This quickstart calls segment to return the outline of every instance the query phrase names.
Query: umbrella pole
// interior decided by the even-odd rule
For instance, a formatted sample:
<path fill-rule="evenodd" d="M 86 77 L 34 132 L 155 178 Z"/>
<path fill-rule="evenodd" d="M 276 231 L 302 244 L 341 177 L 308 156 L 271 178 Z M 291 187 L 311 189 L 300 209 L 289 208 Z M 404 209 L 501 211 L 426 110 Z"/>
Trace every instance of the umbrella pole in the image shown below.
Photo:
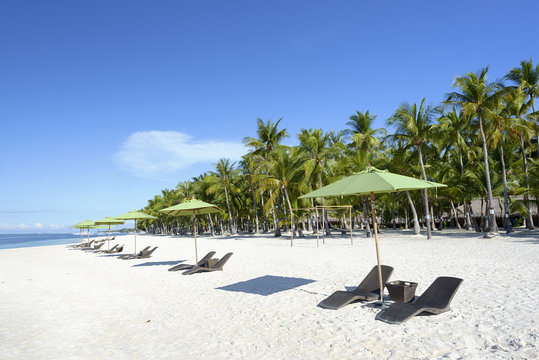
<path fill-rule="evenodd" d="M 108 230 L 108 242 L 107 240 L 108 246 L 108 250 L 110 250 L 110 225 L 109 223 Z"/>
<path fill-rule="evenodd" d="M 134 222 L 135 226 L 134 227 L 134 254 L 136 254 L 136 235 L 137 223 L 137 219 L 135 219 Z"/>
<path fill-rule="evenodd" d="M 377 257 L 378 271 L 379 281 L 380 293 L 380 297 L 382 305 L 384 304 L 383 294 L 384 290 L 384 286 L 382 282 L 382 276 L 380 260 L 379 247 L 378 235 L 376 219 L 375 202 L 374 198 L 374 194 L 375 193 L 371 192 L 371 197 L 373 224 L 375 239 Z"/>
<path fill-rule="evenodd" d="M 353 246 L 353 237 L 352 233 L 353 229 L 352 218 L 352 206 L 350 209 L 350 234 L 351 246 Z"/>
<path fill-rule="evenodd" d="M 196 263 L 198 263 L 198 259 L 197 242 L 197 219 L 195 214 L 194 216 L 194 229 L 195 247 L 195 255 Z"/>
<path fill-rule="evenodd" d="M 88 248 L 90 246 L 89 241 L 90 241 L 89 238 L 89 226 L 87 229 L 87 237 L 88 235 L 87 240 L 88 238 L 87 243 Z"/>
<path fill-rule="evenodd" d="M 317 242 L 317 247 L 319 247 L 319 221 L 318 214 L 318 210 L 317 208 L 315 209 L 316 213 L 316 226 Z"/>

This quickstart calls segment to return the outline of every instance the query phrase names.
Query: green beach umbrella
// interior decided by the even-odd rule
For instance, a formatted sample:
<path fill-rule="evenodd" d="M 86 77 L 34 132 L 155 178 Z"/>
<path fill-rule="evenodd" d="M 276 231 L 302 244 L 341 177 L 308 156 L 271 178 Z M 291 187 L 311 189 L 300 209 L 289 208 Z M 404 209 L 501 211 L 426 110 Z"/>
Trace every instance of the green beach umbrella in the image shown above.
<path fill-rule="evenodd" d="M 162 212 L 169 215 L 176 216 L 194 216 L 195 223 L 194 226 L 195 250 L 195 254 L 196 262 L 198 262 L 197 240 L 196 221 L 196 215 L 204 214 L 208 214 L 212 213 L 221 212 L 221 209 L 215 205 L 207 203 L 203 201 L 199 200 L 193 198 L 180 204 L 160 210 Z"/>
<path fill-rule="evenodd" d="M 108 248 L 110 251 L 110 226 L 113 225 L 118 225 L 123 224 L 126 222 L 125 221 L 117 219 L 115 219 L 111 217 L 106 217 L 106 218 L 96 221 L 95 222 L 96 225 L 108 225 Z"/>
<path fill-rule="evenodd" d="M 132 211 L 122 215 L 112 217 L 114 218 L 112 219 L 127 220 L 134 220 L 135 224 L 134 231 L 134 252 L 136 255 L 136 232 L 137 220 L 142 219 L 155 219 L 156 217 L 134 210 Z"/>
<path fill-rule="evenodd" d="M 441 187 L 446 187 L 446 185 L 405 176 L 392 173 L 386 170 L 379 170 L 372 166 L 367 166 L 365 170 L 342 179 L 316 190 L 302 196 L 299 198 L 307 198 L 370 194 L 372 206 L 373 225 L 375 236 L 380 292 L 380 298 L 383 304 L 383 288 L 381 270 L 379 247 L 374 195 L 376 193 L 386 193 L 416 190 Z"/>
<path fill-rule="evenodd" d="M 89 229 L 94 227 L 95 225 L 96 224 L 92 221 L 90 220 L 86 220 L 84 221 L 79 223 L 74 226 L 76 226 L 80 227 L 82 229 L 87 229 L 88 237 L 88 243 L 89 241 Z"/>

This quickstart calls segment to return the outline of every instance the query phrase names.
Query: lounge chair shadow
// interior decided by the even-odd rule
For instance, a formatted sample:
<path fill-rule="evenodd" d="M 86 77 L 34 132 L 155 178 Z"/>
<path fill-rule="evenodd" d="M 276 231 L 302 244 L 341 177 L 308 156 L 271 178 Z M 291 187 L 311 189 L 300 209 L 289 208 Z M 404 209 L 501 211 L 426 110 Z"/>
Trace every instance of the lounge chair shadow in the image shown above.
<path fill-rule="evenodd" d="M 132 265 L 132 267 L 155 266 L 157 266 L 164 265 L 169 266 L 176 265 L 182 262 L 187 261 L 185 260 L 172 260 L 174 261 L 169 261 L 151 262 L 147 262 L 139 264 Z"/>
<path fill-rule="evenodd" d="M 215 288 L 217 289 L 235 292 L 241 292 L 266 296 L 274 294 L 283 291 L 293 289 L 316 281 L 315 280 L 300 278 L 286 277 L 267 275 L 261 277 L 255 278 L 245 281 L 236 283 L 221 287 Z"/>

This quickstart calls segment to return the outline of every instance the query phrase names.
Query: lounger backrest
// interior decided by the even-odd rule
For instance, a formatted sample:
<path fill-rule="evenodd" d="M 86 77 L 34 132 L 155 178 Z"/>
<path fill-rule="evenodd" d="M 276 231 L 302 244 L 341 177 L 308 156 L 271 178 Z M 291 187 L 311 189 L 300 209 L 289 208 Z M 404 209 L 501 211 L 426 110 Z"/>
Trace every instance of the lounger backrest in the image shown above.
<path fill-rule="evenodd" d="M 138 256 L 142 256 L 146 254 L 150 248 L 152 246 L 147 246 L 147 247 L 140 251 L 137 255 Z"/>
<path fill-rule="evenodd" d="M 358 286 L 354 291 L 358 291 L 377 292 L 380 290 L 378 275 L 378 267 L 375 265 L 368 274 Z M 382 284 L 386 283 L 390 277 L 394 269 L 391 266 L 381 265 L 382 279 Z"/>
<path fill-rule="evenodd" d="M 123 245 L 119 247 L 114 251 L 119 252 L 123 251 L 124 245 Z"/>
<path fill-rule="evenodd" d="M 232 252 L 226 254 L 211 268 L 220 269 L 226 264 L 226 263 L 233 254 Z"/>
<path fill-rule="evenodd" d="M 452 300 L 463 280 L 459 278 L 451 277 L 438 277 L 429 287 L 414 303 L 415 304 L 423 307 L 442 308 L 448 307 Z"/>
<path fill-rule="evenodd" d="M 211 259 L 215 254 L 215 251 L 211 251 L 205 255 L 197 264 L 197 266 L 204 266 L 207 260 Z"/>
<path fill-rule="evenodd" d="M 158 248 L 157 246 L 155 247 L 151 250 L 147 252 L 144 256 L 148 256 L 148 257 Z"/>

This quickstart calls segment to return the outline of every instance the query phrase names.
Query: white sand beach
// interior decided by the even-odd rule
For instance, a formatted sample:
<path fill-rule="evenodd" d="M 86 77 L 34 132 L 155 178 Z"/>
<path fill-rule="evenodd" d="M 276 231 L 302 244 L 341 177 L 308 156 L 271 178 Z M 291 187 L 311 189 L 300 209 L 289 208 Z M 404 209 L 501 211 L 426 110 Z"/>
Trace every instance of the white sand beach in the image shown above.
<path fill-rule="evenodd" d="M 420 295 L 438 276 L 453 276 L 465 279 L 447 313 L 433 316 L 417 316 L 401 325 L 391 325 L 374 319 L 380 308 L 367 303 L 355 303 L 336 311 L 321 308 L 316 305 L 334 291 L 355 287 L 376 263 L 374 240 L 361 233 L 355 234 L 355 245 L 350 247 L 348 236 L 332 236 L 317 248 L 315 237 L 296 239 L 294 247 L 290 247 L 289 239 L 267 236 L 199 237 L 199 258 L 212 249 L 218 258 L 229 252 L 235 253 L 222 271 L 184 276 L 179 272 L 167 272 L 168 268 L 180 262 L 191 263 L 195 262 L 193 237 L 137 236 L 137 250 L 149 245 L 160 246 L 149 259 L 122 261 L 111 255 L 99 255 L 57 246 L 0 250 L 0 359 L 292 359 L 533 359 L 538 357 L 539 237 L 537 232 L 519 231 L 511 236 L 484 239 L 474 232 L 436 231 L 432 240 L 411 236 L 408 232 L 384 230 L 380 238 L 382 263 L 395 267 L 391 280 L 406 280 L 419 282 L 416 294 Z M 119 236 L 114 243 L 126 244 L 125 253 L 133 250 L 133 236 Z"/>

